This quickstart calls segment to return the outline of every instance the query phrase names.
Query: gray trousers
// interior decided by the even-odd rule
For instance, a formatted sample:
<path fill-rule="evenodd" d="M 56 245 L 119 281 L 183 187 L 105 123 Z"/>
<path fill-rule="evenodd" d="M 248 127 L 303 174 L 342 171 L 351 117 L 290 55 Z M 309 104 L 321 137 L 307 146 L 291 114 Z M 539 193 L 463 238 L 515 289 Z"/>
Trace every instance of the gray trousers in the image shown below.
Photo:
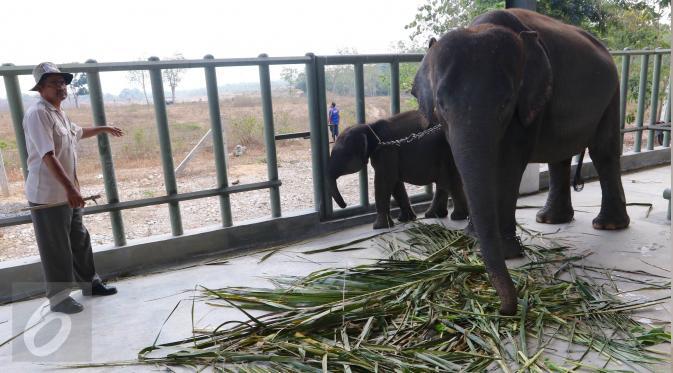
<path fill-rule="evenodd" d="M 66 205 L 30 211 L 46 283 L 46 295 L 52 305 L 60 302 L 68 296 L 75 282 L 79 288 L 90 287 L 93 280 L 100 280 L 95 270 L 91 242 L 89 233 L 82 223 L 82 208 L 73 209 Z M 31 207 L 38 205 L 30 202 Z"/>

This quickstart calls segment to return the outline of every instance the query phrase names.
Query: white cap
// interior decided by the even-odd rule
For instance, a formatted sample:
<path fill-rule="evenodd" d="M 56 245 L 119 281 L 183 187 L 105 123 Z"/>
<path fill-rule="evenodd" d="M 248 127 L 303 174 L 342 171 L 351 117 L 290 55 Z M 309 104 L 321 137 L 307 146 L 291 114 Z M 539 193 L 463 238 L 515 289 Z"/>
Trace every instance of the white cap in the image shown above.
<path fill-rule="evenodd" d="M 37 91 L 40 81 L 45 77 L 52 74 L 61 75 L 65 80 L 66 84 L 70 84 L 73 78 L 73 75 L 69 73 L 65 73 L 61 72 L 55 64 L 51 62 L 44 62 L 37 65 L 33 70 L 33 76 L 35 80 L 36 84 L 30 91 Z"/>

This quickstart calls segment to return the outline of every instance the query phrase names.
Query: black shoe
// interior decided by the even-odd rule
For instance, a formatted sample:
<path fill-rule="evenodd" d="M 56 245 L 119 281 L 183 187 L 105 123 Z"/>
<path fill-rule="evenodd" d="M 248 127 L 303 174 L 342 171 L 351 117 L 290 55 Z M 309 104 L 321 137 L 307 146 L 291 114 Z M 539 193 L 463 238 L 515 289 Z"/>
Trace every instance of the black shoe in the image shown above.
<path fill-rule="evenodd" d="M 99 281 L 96 281 L 92 283 L 90 288 L 86 288 L 82 289 L 83 296 L 105 296 L 112 295 L 117 293 L 117 289 L 112 286 L 108 286 Z"/>
<path fill-rule="evenodd" d="M 58 312 L 68 314 L 73 314 L 78 313 L 82 311 L 84 307 L 79 303 L 72 298 L 68 297 L 59 303 L 55 305 L 50 306 L 50 309 L 54 312 Z"/>

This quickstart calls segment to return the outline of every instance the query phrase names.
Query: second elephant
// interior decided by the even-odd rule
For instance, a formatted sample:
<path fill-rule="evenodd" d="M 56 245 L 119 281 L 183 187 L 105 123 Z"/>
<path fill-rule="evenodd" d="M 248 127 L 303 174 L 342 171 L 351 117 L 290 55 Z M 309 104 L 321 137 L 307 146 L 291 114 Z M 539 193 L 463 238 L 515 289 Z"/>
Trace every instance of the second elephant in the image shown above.
<path fill-rule="evenodd" d="M 451 218 L 455 220 L 465 219 L 468 214 L 467 205 L 460 178 L 443 131 L 435 131 L 411 142 L 394 145 L 382 145 L 383 142 L 405 138 L 411 134 L 421 132 L 426 119 L 419 111 L 409 111 L 370 124 L 358 125 L 346 129 L 337 139 L 332 150 L 328 166 L 331 191 L 335 202 L 343 209 L 346 205 L 336 185 L 337 177 L 357 172 L 364 168 L 370 158 L 375 172 L 375 193 L 377 216 L 374 226 L 375 229 L 390 227 L 394 224 L 390 216 L 390 196 L 394 197 L 400 207 L 400 222 L 414 220 L 416 216 L 412 209 L 404 186 L 404 182 L 416 185 L 425 185 L 436 183 L 436 192 L 430 207 L 425 213 L 425 217 L 444 217 L 448 215 L 448 197 L 450 192 L 455 206 Z"/>

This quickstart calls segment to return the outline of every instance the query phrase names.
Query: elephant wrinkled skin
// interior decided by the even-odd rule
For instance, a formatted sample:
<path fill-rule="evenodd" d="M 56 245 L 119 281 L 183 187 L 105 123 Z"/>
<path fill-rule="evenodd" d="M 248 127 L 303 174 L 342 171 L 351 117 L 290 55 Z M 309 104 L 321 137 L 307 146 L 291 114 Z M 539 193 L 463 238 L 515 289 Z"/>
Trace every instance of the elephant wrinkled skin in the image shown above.
<path fill-rule="evenodd" d="M 417 111 L 409 111 L 370 124 L 358 125 L 346 129 L 336 140 L 329 159 L 328 170 L 332 195 L 336 203 L 342 208 L 346 206 L 336 185 L 337 177 L 357 172 L 366 166 L 370 158 L 375 172 L 375 193 L 377 216 L 373 229 L 388 228 L 394 224 L 390 216 L 390 199 L 392 194 L 400 208 L 399 220 L 403 222 L 415 220 L 416 216 L 412 209 L 404 186 L 404 182 L 416 185 L 427 185 L 436 182 L 436 191 L 431 205 L 424 215 L 428 217 L 444 217 L 448 215 L 447 205 L 449 192 L 453 198 L 454 210 L 450 217 L 455 220 L 465 219 L 467 215 L 467 204 L 462 188 L 462 183 L 455 167 L 451 153 L 442 131 L 430 133 L 419 139 L 399 146 L 389 145 L 380 145 L 380 141 L 398 140 L 421 131 L 426 118 Z"/>
<path fill-rule="evenodd" d="M 537 13 L 520 9 L 509 9 L 489 12 L 477 17 L 469 27 L 451 31 L 430 45 L 415 78 L 412 93 L 418 100 L 420 110 L 429 118 L 436 114 L 443 126 L 464 185 L 471 217 L 488 273 L 501 301 L 500 312 L 509 316 L 517 312 L 517 293 L 506 267 L 505 258 L 520 256 L 519 246 L 506 239 L 516 232 L 515 211 L 521 177 L 527 162 L 550 163 L 551 186 L 546 207 L 538 213 L 538 220 L 548 222 L 562 221 L 572 217 L 569 189 L 569 170 L 571 157 L 587 148 L 599 175 L 602 192 L 601 211 L 592 223 L 595 229 L 622 229 L 629 225 L 620 172 L 619 88 L 617 71 L 611 56 L 605 47 L 587 32 Z"/>

